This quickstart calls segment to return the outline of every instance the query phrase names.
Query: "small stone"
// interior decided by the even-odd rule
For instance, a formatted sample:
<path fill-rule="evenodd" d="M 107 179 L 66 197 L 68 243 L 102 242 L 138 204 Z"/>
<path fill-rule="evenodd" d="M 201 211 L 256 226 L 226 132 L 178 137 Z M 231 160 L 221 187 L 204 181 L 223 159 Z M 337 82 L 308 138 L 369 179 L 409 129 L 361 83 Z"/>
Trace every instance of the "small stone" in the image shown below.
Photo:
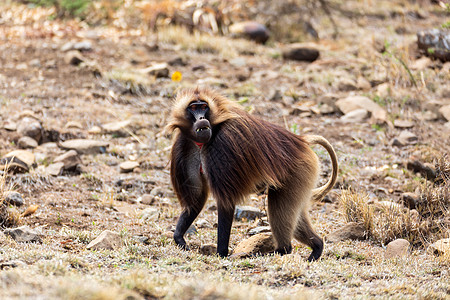
<path fill-rule="evenodd" d="M 342 228 L 331 233 L 326 237 L 327 242 L 332 243 L 338 242 L 346 240 L 365 240 L 367 237 L 367 231 L 362 223 L 350 222 L 343 227 Z"/>
<path fill-rule="evenodd" d="M 188 64 L 183 57 L 177 57 L 173 59 L 172 59 L 167 63 L 171 66 L 186 66 Z"/>
<path fill-rule="evenodd" d="M 395 146 L 402 147 L 408 145 L 413 145 L 417 144 L 418 140 L 418 136 L 411 132 L 406 130 L 403 130 L 398 137 L 393 140 L 392 145 Z"/>
<path fill-rule="evenodd" d="M 89 243 L 86 247 L 86 249 L 91 250 L 116 250 L 122 246 L 123 242 L 120 236 L 120 234 L 109 230 L 105 230 L 95 239 Z"/>
<path fill-rule="evenodd" d="M 366 91 L 371 89 L 371 85 L 369 81 L 364 77 L 363 76 L 359 76 L 357 80 L 356 86 L 360 89 Z"/>
<path fill-rule="evenodd" d="M 332 106 L 325 103 L 325 104 L 320 105 L 319 110 L 320 114 L 324 114 L 323 115 L 327 114 L 331 114 L 335 112 L 335 108 Z"/>
<path fill-rule="evenodd" d="M 155 197 L 153 195 L 149 194 L 145 194 L 141 196 L 141 201 L 139 202 L 146 205 L 150 205 L 154 203 L 155 201 Z"/>
<path fill-rule="evenodd" d="M 269 226 L 258 226 L 258 227 L 251 229 L 248 233 L 250 236 L 258 234 L 263 233 L 271 232 L 271 227 Z"/>
<path fill-rule="evenodd" d="M 263 254 L 275 251 L 275 244 L 271 233 L 260 233 L 242 241 L 237 245 L 233 251 L 233 255 L 242 257 L 254 255 L 259 254 Z"/>
<path fill-rule="evenodd" d="M 9 261 L 0 263 L 0 270 L 6 270 L 12 268 L 23 267 L 23 268 L 27 267 L 27 264 L 24 262 L 20 260 L 13 260 Z"/>
<path fill-rule="evenodd" d="M 408 128 L 412 128 L 414 125 L 415 124 L 411 121 L 407 120 L 396 119 L 394 122 L 394 126 L 397 128 L 408 129 Z"/>
<path fill-rule="evenodd" d="M 17 124 L 14 122 L 9 120 L 5 122 L 3 126 L 4 129 L 10 131 L 16 131 L 17 129 Z"/>
<path fill-rule="evenodd" d="M 93 47 L 91 42 L 87 40 L 79 42 L 73 44 L 73 49 L 81 51 L 91 51 Z"/>
<path fill-rule="evenodd" d="M 229 31 L 233 37 L 244 37 L 254 41 L 258 43 L 264 44 L 268 40 L 270 36 L 268 29 L 263 25 L 257 22 L 253 21 L 245 21 L 243 22 L 235 23 L 229 26 Z"/>
<path fill-rule="evenodd" d="M 249 206 L 236 206 L 234 216 L 236 220 L 242 220 L 244 219 L 249 220 L 253 220 L 262 216 L 262 213 L 260 209 Z"/>
<path fill-rule="evenodd" d="M 135 161 L 124 161 L 126 162 L 122 162 L 119 166 L 120 170 L 121 173 L 125 173 L 132 172 L 135 168 L 139 167 L 139 163 Z"/>
<path fill-rule="evenodd" d="M 335 103 L 336 105 L 342 113 L 347 114 L 357 109 L 364 109 L 370 112 L 374 121 L 378 123 L 382 123 L 386 121 L 387 115 L 386 111 L 380 106 L 376 103 L 367 97 L 363 96 L 348 96 L 348 97 L 340 99 Z"/>
<path fill-rule="evenodd" d="M 429 246 L 428 245 L 427 252 L 428 254 L 437 256 L 446 255 L 450 255 L 450 238 L 445 238 L 447 239 L 442 239 L 437 241 Z"/>
<path fill-rule="evenodd" d="M 407 162 L 407 169 L 410 170 L 415 173 L 419 173 L 425 178 L 432 181 L 436 178 L 436 171 L 433 165 L 425 163 L 423 163 L 417 160 L 412 160 Z"/>
<path fill-rule="evenodd" d="M 431 111 L 424 111 L 426 112 L 422 112 L 422 116 L 423 120 L 428 121 L 434 121 L 438 119 L 439 118 L 438 114 Z"/>
<path fill-rule="evenodd" d="M 419 197 L 417 194 L 409 192 L 406 192 L 401 195 L 401 199 L 404 205 L 410 209 L 415 209 L 419 199 Z"/>
<path fill-rule="evenodd" d="M 376 87 L 376 96 L 377 94 L 380 98 L 384 99 L 390 96 L 391 92 L 391 87 L 389 83 L 382 83 Z"/>
<path fill-rule="evenodd" d="M 368 117 L 369 113 L 367 110 L 363 109 L 356 109 L 346 114 L 340 118 L 342 121 L 350 123 L 360 123 L 362 122 Z"/>
<path fill-rule="evenodd" d="M 18 171 L 28 171 L 31 167 L 35 166 L 35 157 L 33 153 L 26 150 L 14 150 L 4 156 L 0 162 L 0 170 L 4 170 L 8 167 L 9 170 Z"/>
<path fill-rule="evenodd" d="M 111 134 L 115 134 L 120 136 L 124 136 L 128 135 L 128 134 L 125 129 L 131 124 L 131 120 L 124 120 L 126 121 L 113 122 L 105 124 L 102 127 L 105 132 Z"/>
<path fill-rule="evenodd" d="M 444 120 L 450 121 L 450 105 L 444 105 L 446 106 L 442 106 L 439 110 L 439 113 L 443 115 L 442 116 L 446 119 Z"/>
<path fill-rule="evenodd" d="M 158 208 L 154 207 L 148 207 L 143 210 L 140 215 L 140 218 L 145 221 L 154 221 L 158 220 L 159 216 L 160 213 Z"/>
<path fill-rule="evenodd" d="M 19 147 L 19 148 L 23 149 L 32 148 L 36 148 L 38 145 L 37 141 L 32 138 L 28 136 L 22 136 L 18 141 L 17 143 Z"/>
<path fill-rule="evenodd" d="M 102 130 L 99 126 L 94 126 L 92 127 L 88 130 L 89 135 L 90 134 L 101 134 Z"/>
<path fill-rule="evenodd" d="M 81 123 L 76 121 L 70 121 L 63 127 L 66 129 L 73 129 L 71 128 L 78 129 L 83 129 L 83 127 Z"/>
<path fill-rule="evenodd" d="M 424 56 L 416 60 L 409 65 L 410 69 L 415 70 L 421 71 L 427 68 L 432 65 L 432 60 L 429 58 Z"/>
<path fill-rule="evenodd" d="M 154 64 L 140 71 L 143 73 L 154 76 L 157 78 L 164 78 L 169 77 L 169 71 L 168 64 L 166 63 L 157 63 L 159 64 Z"/>
<path fill-rule="evenodd" d="M 82 54 L 78 51 L 77 50 L 73 50 L 68 52 L 67 52 L 64 58 L 65 63 L 68 64 L 72 65 L 77 66 L 80 64 L 85 61 L 85 59 Z"/>
<path fill-rule="evenodd" d="M 64 149 L 74 150 L 81 154 L 86 154 L 105 153 L 106 149 L 109 145 L 109 143 L 107 142 L 94 140 L 84 139 L 74 139 L 72 140 L 68 140 L 60 143 L 60 146 Z"/>
<path fill-rule="evenodd" d="M 308 44 L 297 43 L 289 45 L 282 49 L 282 55 L 284 59 L 294 60 L 299 61 L 303 61 L 312 62 L 318 59 L 319 55 L 320 55 L 319 50 L 315 49 L 311 44 Z"/>
<path fill-rule="evenodd" d="M 31 215 L 35 213 L 39 207 L 38 205 L 32 204 L 33 205 L 29 205 L 26 210 L 22 213 L 22 217 L 26 217 Z"/>
<path fill-rule="evenodd" d="M 64 163 L 60 162 L 56 163 L 53 163 L 48 166 L 47 166 L 45 170 L 47 174 L 54 176 L 58 176 L 62 175 L 64 168 Z"/>
<path fill-rule="evenodd" d="M 204 219 L 200 219 L 198 220 L 197 220 L 195 224 L 197 228 L 213 228 L 213 227 L 210 223 L 210 222 Z"/>
<path fill-rule="evenodd" d="M 19 123 L 17 127 L 17 132 L 24 136 L 28 136 L 32 138 L 38 142 L 39 143 L 42 137 L 43 132 L 43 128 L 40 122 L 34 118 L 30 117 L 24 117 Z"/>
<path fill-rule="evenodd" d="M 405 257 L 408 253 L 409 248 L 410 244 L 407 240 L 403 239 L 398 239 L 389 243 L 386 248 L 385 257 L 387 259 L 397 258 L 401 258 Z"/>
<path fill-rule="evenodd" d="M 188 229 L 185 234 L 188 235 L 197 234 L 198 232 L 196 227 L 193 223 Z"/>
<path fill-rule="evenodd" d="M 55 163 L 63 163 L 64 169 L 67 170 L 75 169 L 78 165 L 82 164 L 81 158 L 75 150 L 70 150 L 65 153 L 56 157 L 53 161 Z"/>
<path fill-rule="evenodd" d="M 450 61 L 450 32 L 447 30 L 440 30 L 436 28 L 425 30 L 417 32 L 417 41 L 419 49 L 426 55 L 435 58 L 439 59 L 443 62 L 447 62 Z"/>
<path fill-rule="evenodd" d="M 8 191 L 4 193 L 4 198 L 7 204 L 13 205 L 19 207 L 23 205 L 24 203 L 24 201 L 20 193 L 19 193 L 15 191 Z"/>
<path fill-rule="evenodd" d="M 133 239 L 140 243 L 148 245 L 150 244 L 150 240 L 149 237 L 145 236 L 133 236 Z"/>
<path fill-rule="evenodd" d="M 205 244 L 207 245 L 202 245 L 200 249 L 200 253 L 204 255 L 215 255 L 217 252 L 217 246 L 213 244 Z"/>
<path fill-rule="evenodd" d="M 337 85 L 339 91 L 345 92 L 357 90 L 357 86 L 355 81 L 349 78 L 345 78 L 345 77 L 340 79 Z"/>
<path fill-rule="evenodd" d="M 42 240 L 39 233 L 35 230 L 26 225 L 12 229 L 6 229 L 5 228 L 4 233 L 11 236 L 16 242 L 42 242 Z"/>

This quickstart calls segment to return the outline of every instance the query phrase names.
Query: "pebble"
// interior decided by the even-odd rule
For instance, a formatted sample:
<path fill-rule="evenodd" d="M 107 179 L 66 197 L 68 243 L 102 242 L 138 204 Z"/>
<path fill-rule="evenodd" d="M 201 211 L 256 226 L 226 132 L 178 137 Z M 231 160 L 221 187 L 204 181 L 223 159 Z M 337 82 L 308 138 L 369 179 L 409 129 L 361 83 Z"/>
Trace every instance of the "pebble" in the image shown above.
<path fill-rule="evenodd" d="M 89 243 L 86 247 L 86 249 L 91 250 L 116 250 L 122 246 L 123 242 L 121 237 L 119 233 L 112 231 L 108 230 L 105 230 L 96 238 Z"/>
<path fill-rule="evenodd" d="M 346 240 L 365 240 L 367 237 L 367 232 L 363 224 L 354 222 L 349 222 L 343 227 L 329 234 L 326 238 L 327 242 L 332 243 L 338 242 Z"/>
<path fill-rule="evenodd" d="M 12 229 L 6 229 L 5 228 L 4 233 L 11 236 L 16 242 L 42 242 L 41 236 L 40 236 L 39 232 L 31 228 L 27 225 L 26 225 Z"/>
<path fill-rule="evenodd" d="M 76 150 L 70 150 L 65 153 L 58 156 L 52 161 L 55 163 L 62 163 L 65 170 L 75 169 L 78 165 L 82 164 L 82 163 L 81 159 Z"/>
<path fill-rule="evenodd" d="M 6 191 L 4 194 L 4 198 L 7 204 L 13 205 L 19 207 L 23 205 L 24 204 L 24 200 L 22 196 L 19 192 L 13 191 Z"/>
<path fill-rule="evenodd" d="M 284 59 L 291 60 L 301 61 L 312 62 L 318 59 L 320 54 L 319 50 L 317 49 L 311 44 L 295 43 L 284 47 L 282 50 L 282 55 Z"/>
<path fill-rule="evenodd" d="M 240 22 L 232 24 L 229 28 L 229 31 L 233 37 L 244 37 L 254 41 L 260 43 L 264 44 L 269 38 L 270 34 L 268 30 L 264 25 L 254 21 L 243 21 L 245 22 Z"/>
<path fill-rule="evenodd" d="M 275 251 L 275 244 L 271 233 L 260 233 L 242 241 L 237 245 L 233 251 L 233 256 L 245 257 L 257 254 L 263 254 Z"/>
<path fill-rule="evenodd" d="M 263 215 L 260 209 L 254 207 L 248 206 L 236 206 L 234 216 L 236 220 L 242 220 L 244 219 L 249 220 L 253 220 L 257 218 L 259 218 Z"/>
<path fill-rule="evenodd" d="M 60 143 L 60 146 L 64 149 L 74 150 L 81 154 L 86 154 L 105 153 L 106 149 L 109 145 L 109 143 L 104 141 L 93 140 L 87 139 L 74 139 L 72 140 L 68 140 Z"/>
<path fill-rule="evenodd" d="M 135 161 L 126 161 L 119 164 L 120 172 L 123 173 L 127 173 L 132 172 L 135 168 L 139 167 L 139 163 Z"/>
<path fill-rule="evenodd" d="M 19 147 L 19 148 L 23 149 L 32 148 L 32 149 L 37 147 L 38 146 L 38 142 L 34 139 L 28 136 L 23 136 L 18 140 L 17 144 Z"/>
<path fill-rule="evenodd" d="M 388 244 L 386 248 L 385 254 L 385 258 L 388 259 L 397 258 L 401 258 L 405 257 L 408 253 L 410 247 L 410 243 L 407 240 L 403 239 L 396 239 Z"/>
<path fill-rule="evenodd" d="M 450 238 L 445 238 L 447 239 L 441 239 L 428 246 L 427 251 L 428 254 L 437 256 L 446 255 L 450 255 Z"/>
<path fill-rule="evenodd" d="M 43 132 L 43 128 L 40 122 L 34 118 L 32 117 L 24 117 L 24 118 L 20 120 L 18 125 L 17 128 L 17 132 L 21 134 L 23 136 L 27 136 L 32 138 L 38 142 L 39 143 L 42 137 Z"/>

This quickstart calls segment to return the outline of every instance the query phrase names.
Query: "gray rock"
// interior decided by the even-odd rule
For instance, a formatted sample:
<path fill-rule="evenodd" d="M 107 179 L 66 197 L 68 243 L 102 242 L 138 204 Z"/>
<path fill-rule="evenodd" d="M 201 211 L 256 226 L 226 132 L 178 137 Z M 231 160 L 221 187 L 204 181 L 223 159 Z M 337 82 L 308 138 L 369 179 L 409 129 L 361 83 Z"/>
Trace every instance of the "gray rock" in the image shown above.
<path fill-rule="evenodd" d="M 0 170 L 3 170 L 7 168 L 15 172 L 27 172 L 30 168 L 35 166 L 35 157 L 33 153 L 25 150 L 15 150 L 10 152 L 3 157 L 0 162 Z"/>
<path fill-rule="evenodd" d="M 418 48 L 422 50 L 425 55 L 435 58 L 439 59 L 444 62 L 450 61 L 450 31 L 446 30 L 441 30 L 433 28 L 435 29 L 424 30 L 417 33 Z"/>
<path fill-rule="evenodd" d="M 410 244 L 407 240 L 403 239 L 398 239 L 389 243 L 386 248 L 385 257 L 387 259 L 397 258 L 401 258 L 405 257 L 408 253 L 409 248 Z"/>
<path fill-rule="evenodd" d="M 439 113 L 443 115 L 442 116 L 446 119 L 444 120 L 450 121 L 450 105 L 444 105 L 446 106 L 442 106 L 439 110 Z"/>
<path fill-rule="evenodd" d="M 106 149 L 109 145 L 109 143 L 108 142 L 86 139 L 74 139 L 72 140 L 68 140 L 60 143 L 60 147 L 64 149 L 74 150 L 78 152 L 80 154 L 86 154 L 105 153 Z"/>
<path fill-rule="evenodd" d="M 282 55 L 284 59 L 300 61 L 312 62 L 318 59 L 320 52 L 310 44 L 294 43 L 296 44 L 291 44 L 287 46 L 282 49 Z"/>
<path fill-rule="evenodd" d="M 16 131 L 17 129 L 17 124 L 14 122 L 10 120 L 8 120 L 4 123 L 3 127 L 5 130 L 12 131 Z"/>
<path fill-rule="evenodd" d="M 412 160 L 407 162 L 407 169 L 410 170 L 415 173 L 419 173 L 425 178 L 432 181 L 436 178 L 436 171 L 433 165 L 427 163 L 423 163 L 417 160 Z"/>
<path fill-rule="evenodd" d="M 154 207 L 149 207 L 147 208 L 146 208 L 141 212 L 140 217 L 145 221 L 154 221 L 158 220 L 159 216 L 160 213 L 158 208 Z"/>
<path fill-rule="evenodd" d="M 195 224 L 197 228 L 213 228 L 213 227 L 210 223 L 210 222 L 204 219 L 200 219 L 198 220 L 197 220 Z"/>
<path fill-rule="evenodd" d="M 397 128 L 401 128 L 405 129 L 412 128 L 414 125 L 413 121 L 405 120 L 398 119 L 394 121 L 394 126 Z"/>
<path fill-rule="evenodd" d="M 19 148 L 23 149 L 32 148 L 36 148 L 38 145 L 37 141 L 34 139 L 28 136 L 22 136 L 18 141 L 17 143 L 19 147 Z"/>
<path fill-rule="evenodd" d="M 39 232 L 33 229 L 26 225 L 12 229 L 5 229 L 4 233 L 11 236 L 16 242 L 42 242 L 42 240 Z"/>
<path fill-rule="evenodd" d="M 271 227 L 269 226 L 258 226 L 258 227 L 251 229 L 248 233 L 250 236 L 258 234 L 263 233 L 271 232 Z"/>
<path fill-rule="evenodd" d="M 148 67 L 140 71 L 144 73 L 154 76 L 157 78 L 165 78 L 169 76 L 169 71 L 168 64 L 166 63 L 157 63 L 159 64 L 154 64 L 149 67 Z"/>
<path fill-rule="evenodd" d="M 149 194 L 143 194 L 140 198 L 140 203 L 147 205 L 150 205 L 154 203 L 155 199 L 155 197 L 153 195 Z"/>
<path fill-rule="evenodd" d="M 394 146 L 402 147 L 408 145 L 413 145 L 417 144 L 418 140 L 418 136 L 411 132 L 406 130 L 403 130 L 398 137 L 393 139 L 392 144 Z"/>
<path fill-rule="evenodd" d="M 259 254 L 263 254 L 275 251 L 275 244 L 271 233 L 260 233 L 242 241 L 237 245 L 233 251 L 233 256 L 237 256 L 242 257 L 254 255 Z"/>
<path fill-rule="evenodd" d="M 121 173 L 125 173 L 132 172 L 135 168 L 139 167 L 139 163 L 135 161 L 124 161 L 126 162 L 122 162 L 119 166 L 120 170 Z"/>
<path fill-rule="evenodd" d="M 24 203 L 24 201 L 20 193 L 19 193 L 15 191 L 8 191 L 4 193 L 5 200 L 7 204 L 13 205 L 19 207 L 23 205 Z"/>
<path fill-rule="evenodd" d="M 429 246 L 428 245 L 427 252 L 428 254 L 437 256 L 446 255 L 450 255 L 450 238 L 445 238 L 447 239 L 442 239 L 437 241 Z"/>
<path fill-rule="evenodd" d="M 67 52 L 64 58 L 65 63 L 68 64 L 72 65 L 77 66 L 80 64 L 85 61 L 85 59 L 82 54 L 78 51 L 77 50 L 73 50 L 68 52 Z"/>
<path fill-rule="evenodd" d="M 115 134 L 120 136 L 124 136 L 128 135 L 128 134 L 125 129 L 132 123 L 131 120 L 124 120 L 126 121 L 113 122 L 102 125 L 103 130 L 107 133 L 111 134 Z"/>
<path fill-rule="evenodd" d="M 234 23 L 229 27 L 229 31 L 233 37 L 241 37 L 249 39 L 255 41 L 255 42 L 264 44 L 269 38 L 270 34 L 267 28 L 263 25 L 257 22 L 253 21 L 243 21 L 245 22 Z"/>
<path fill-rule="evenodd" d="M 53 163 L 48 166 L 47 166 L 45 170 L 47 174 L 54 176 L 58 176 L 62 175 L 64 168 L 64 164 L 61 162 L 57 162 L 59 163 Z"/>
<path fill-rule="evenodd" d="M 367 232 L 363 224 L 354 222 L 350 222 L 340 229 L 329 234 L 326 238 L 327 242 L 331 243 L 338 242 L 346 240 L 363 240 L 367 238 Z"/>
<path fill-rule="evenodd" d="M 122 237 L 121 239 L 120 234 L 109 230 L 104 230 L 98 237 L 92 241 L 87 245 L 86 249 L 91 250 L 116 250 L 122 246 L 123 244 Z"/>
<path fill-rule="evenodd" d="M 38 142 L 39 143 L 42 137 L 43 132 L 43 128 L 40 122 L 34 118 L 30 117 L 23 117 L 25 118 L 21 119 L 17 127 L 17 132 L 24 136 L 27 136 L 32 138 Z"/>
<path fill-rule="evenodd" d="M 338 90 L 341 91 L 345 92 L 357 90 L 358 89 L 357 84 L 355 81 L 349 78 L 345 78 L 345 77 L 339 80 L 337 84 Z"/>
<path fill-rule="evenodd" d="M 369 115 L 369 113 L 367 110 L 360 108 L 362 109 L 357 109 L 350 112 L 341 117 L 340 119 L 345 122 L 352 123 L 360 123 L 364 121 Z"/>
<path fill-rule="evenodd" d="M 421 71 L 427 68 L 433 64 L 431 63 L 433 63 L 431 59 L 427 57 L 422 57 L 418 59 L 411 63 L 410 68 L 410 69 L 414 70 L 418 70 Z"/>
<path fill-rule="evenodd" d="M 82 163 L 81 159 L 76 150 L 70 150 L 65 153 L 56 157 L 53 161 L 55 163 L 62 163 L 63 165 L 65 170 L 75 169 L 78 165 L 82 164 Z"/>
<path fill-rule="evenodd" d="M 370 112 L 372 116 L 372 119 L 378 123 L 382 123 L 386 122 L 387 118 L 387 114 L 385 110 L 380 106 L 376 103 L 370 99 L 364 96 L 348 96 L 348 97 L 340 99 L 335 103 L 336 105 L 342 113 L 347 114 L 355 110 L 360 109 L 364 109 Z"/>
<path fill-rule="evenodd" d="M 263 215 L 260 209 L 249 206 L 236 206 L 234 216 L 236 220 L 242 220 L 244 219 L 249 220 L 253 220 L 257 218 L 259 218 Z"/>
<path fill-rule="evenodd" d="M 335 112 L 335 108 L 332 106 L 325 103 L 321 105 L 320 104 L 319 110 L 320 114 L 331 114 Z"/>

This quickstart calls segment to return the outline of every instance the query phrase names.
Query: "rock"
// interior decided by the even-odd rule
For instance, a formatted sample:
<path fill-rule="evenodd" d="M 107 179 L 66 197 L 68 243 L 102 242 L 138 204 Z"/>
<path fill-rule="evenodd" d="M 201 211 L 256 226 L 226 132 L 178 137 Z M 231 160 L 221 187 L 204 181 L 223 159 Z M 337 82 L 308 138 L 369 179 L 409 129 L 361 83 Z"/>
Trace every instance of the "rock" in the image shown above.
<path fill-rule="evenodd" d="M 17 127 L 17 132 L 24 136 L 28 136 L 32 138 L 38 142 L 39 143 L 42 137 L 43 133 L 43 128 L 40 122 L 34 118 L 30 117 L 24 117 L 19 123 Z"/>
<path fill-rule="evenodd" d="M 423 120 L 428 121 L 434 121 L 438 119 L 439 117 L 437 113 L 430 111 L 424 111 L 426 112 L 422 112 L 422 116 Z"/>
<path fill-rule="evenodd" d="M 204 219 L 200 219 L 198 220 L 197 220 L 195 224 L 197 228 L 213 228 L 213 227 L 210 223 L 210 222 Z"/>
<path fill-rule="evenodd" d="M 271 227 L 269 226 L 258 226 L 258 227 L 251 229 L 248 233 L 250 236 L 258 234 L 263 233 L 271 232 Z"/>
<path fill-rule="evenodd" d="M 26 217 L 31 215 L 35 213 L 39 207 L 38 205 L 32 205 L 28 206 L 26 210 L 21 214 L 22 217 Z"/>
<path fill-rule="evenodd" d="M 243 22 L 235 23 L 229 26 L 229 31 L 233 37 L 244 37 L 254 41 L 258 43 L 264 44 L 269 38 L 270 34 L 267 28 L 263 25 L 257 22 L 253 21 L 245 21 Z"/>
<path fill-rule="evenodd" d="M 318 59 L 319 55 L 320 55 L 319 51 L 310 44 L 295 43 L 284 47 L 282 50 L 282 55 L 284 59 L 300 61 L 312 62 Z"/>
<path fill-rule="evenodd" d="M 363 109 L 356 109 L 346 114 L 340 118 L 342 121 L 350 123 L 360 123 L 362 122 L 368 117 L 369 113 L 367 110 Z"/>
<path fill-rule="evenodd" d="M 126 162 L 122 162 L 119 166 L 120 170 L 121 173 L 125 173 L 132 172 L 135 168 L 139 167 L 139 163 L 135 161 L 124 161 Z"/>
<path fill-rule="evenodd" d="M 319 110 L 320 114 L 331 114 L 335 112 L 335 108 L 332 106 L 325 103 L 325 104 L 320 105 Z"/>
<path fill-rule="evenodd" d="M 16 131 L 17 129 L 17 124 L 15 122 L 8 120 L 3 124 L 3 128 L 6 130 L 11 131 Z"/>
<path fill-rule="evenodd" d="M 60 143 L 60 147 L 64 149 L 74 150 L 78 152 L 76 153 L 82 154 L 86 154 L 105 153 L 106 149 L 109 145 L 109 143 L 107 142 L 94 140 L 84 139 L 74 139 L 72 140 L 68 140 Z"/>
<path fill-rule="evenodd" d="M 413 70 L 417 70 L 421 71 L 425 69 L 431 65 L 432 64 L 432 60 L 429 58 L 424 56 L 414 61 L 409 67 Z"/>
<path fill-rule="evenodd" d="M 425 178 L 432 181 L 436 178 L 436 172 L 433 165 L 429 164 L 423 163 L 417 160 L 412 160 L 407 162 L 407 169 L 410 170 L 415 173 L 419 173 Z"/>
<path fill-rule="evenodd" d="M 102 127 L 105 132 L 111 134 L 115 134 L 121 136 L 125 136 L 130 135 L 126 132 L 125 128 L 131 124 L 131 120 L 124 120 L 126 121 L 113 122 L 105 124 Z"/>
<path fill-rule="evenodd" d="M 342 113 L 347 114 L 357 109 L 364 109 L 368 111 L 372 114 L 372 118 L 378 123 L 382 123 L 386 122 L 386 118 L 387 114 L 385 110 L 380 106 L 376 103 L 370 99 L 364 96 L 348 96 L 348 97 L 340 99 L 335 103 L 338 108 Z"/>
<path fill-rule="evenodd" d="M 204 255 L 215 255 L 217 252 L 217 246 L 213 244 L 205 244 L 207 245 L 202 245 L 200 249 L 200 253 Z"/>
<path fill-rule="evenodd" d="M 419 197 L 417 194 L 409 192 L 406 192 L 401 195 L 401 199 L 403 204 L 410 209 L 415 209 L 419 199 Z"/>
<path fill-rule="evenodd" d="M 427 252 L 428 254 L 437 256 L 446 255 L 450 255 L 450 238 L 445 238 L 447 239 L 442 239 L 437 241 L 429 246 L 428 245 Z"/>
<path fill-rule="evenodd" d="M 47 174 L 54 176 L 58 176 L 62 175 L 64 168 L 64 163 L 60 162 L 56 163 L 53 163 L 48 166 L 47 166 L 45 170 Z"/>
<path fill-rule="evenodd" d="M 450 121 L 450 105 L 444 105 L 446 106 L 442 106 L 439 110 L 439 113 L 442 114 L 443 117 L 448 121 Z"/>
<path fill-rule="evenodd" d="M 237 255 L 241 257 L 267 253 L 275 251 L 275 244 L 271 233 L 262 233 L 253 236 L 247 239 L 242 241 L 237 245 L 233 251 L 233 256 Z"/>
<path fill-rule="evenodd" d="M 133 236 L 133 239 L 143 244 L 148 245 L 150 244 L 150 240 L 149 237 L 145 236 Z"/>
<path fill-rule="evenodd" d="M 403 239 L 396 239 L 388 244 L 386 248 L 385 257 L 387 259 L 397 258 L 401 258 L 405 257 L 408 253 L 409 248 L 410 244 L 407 240 Z"/>
<path fill-rule="evenodd" d="M 15 191 L 6 191 L 4 194 L 4 198 L 6 203 L 12 205 L 19 207 L 23 205 L 24 203 L 24 201 L 20 193 L 19 193 Z"/>
<path fill-rule="evenodd" d="M 154 207 L 148 207 L 143 210 L 140 215 L 140 218 L 145 221 L 154 221 L 158 220 L 159 216 L 159 209 Z"/>
<path fill-rule="evenodd" d="M 338 81 L 337 86 L 338 90 L 344 92 L 353 91 L 358 89 L 355 81 L 349 78 L 344 78 L 346 77 L 342 78 Z"/>
<path fill-rule="evenodd" d="M 193 223 L 188 229 L 186 232 L 186 236 L 187 235 L 197 234 L 198 232 L 196 227 Z"/>
<path fill-rule="evenodd" d="M 157 63 L 159 64 L 154 64 L 140 71 L 143 73 L 154 76 L 157 78 L 164 78 L 169 77 L 169 71 L 168 64 L 166 63 Z"/>
<path fill-rule="evenodd" d="M 63 127 L 66 129 L 83 129 L 83 127 L 81 123 L 77 121 L 70 121 Z"/>
<path fill-rule="evenodd" d="M 363 224 L 354 222 L 350 222 L 340 229 L 329 234 L 326 238 L 327 242 L 331 243 L 338 242 L 346 240 L 363 240 L 367 238 L 367 232 Z"/>
<path fill-rule="evenodd" d="M 123 242 L 120 236 L 120 234 L 109 230 L 105 230 L 95 239 L 89 243 L 86 247 L 86 249 L 91 250 L 116 250 L 122 246 Z"/>
<path fill-rule="evenodd" d="M 376 88 L 376 95 L 383 99 L 387 98 L 391 93 L 391 87 L 389 83 L 381 83 L 383 84 L 379 84 Z"/>
<path fill-rule="evenodd" d="M 242 220 L 244 219 L 249 220 L 253 220 L 257 218 L 259 218 L 263 215 L 260 209 L 249 206 L 236 206 L 234 216 L 236 220 Z"/>
<path fill-rule="evenodd" d="M 19 148 L 23 149 L 32 148 L 36 148 L 38 145 L 37 141 L 34 139 L 28 136 L 23 136 L 18 140 L 17 144 L 19 147 Z"/>
<path fill-rule="evenodd" d="M 65 63 L 68 64 L 72 65 L 77 66 L 80 64 L 85 61 L 85 59 L 82 54 L 78 51 L 77 50 L 73 50 L 68 52 L 67 52 L 64 58 Z"/>
<path fill-rule="evenodd" d="M 89 135 L 90 134 L 101 134 L 102 130 L 99 126 L 94 126 L 92 127 L 88 130 Z"/>
<path fill-rule="evenodd" d="M 42 240 L 40 234 L 35 230 L 26 225 L 12 229 L 6 229 L 5 228 L 4 233 L 11 236 L 16 242 L 42 242 Z"/>
<path fill-rule="evenodd" d="M 408 145 L 413 145 L 417 144 L 418 140 L 418 136 L 413 133 L 409 131 L 405 130 L 403 130 L 398 137 L 394 138 L 392 141 L 392 145 L 395 146 L 402 147 Z"/>
<path fill-rule="evenodd" d="M 0 270 L 11 269 L 9 268 L 25 267 L 23 268 L 27 267 L 27 264 L 24 262 L 20 260 L 13 260 L 9 261 L 0 263 Z"/>
<path fill-rule="evenodd" d="M 33 153 L 25 150 L 14 150 L 3 157 L 0 162 L 0 170 L 3 170 L 7 168 L 15 172 L 27 172 L 31 167 L 35 166 L 35 157 Z"/>
<path fill-rule="evenodd" d="M 85 41 L 77 42 L 68 42 L 64 44 L 61 48 L 61 52 L 65 52 L 73 50 L 86 51 L 91 51 L 92 49 L 92 44 L 90 41 L 86 40 Z"/>
<path fill-rule="evenodd" d="M 62 163 L 64 167 L 65 170 L 69 170 L 74 169 L 79 165 L 83 164 L 82 163 L 81 159 L 76 150 L 70 150 L 65 153 L 56 157 L 53 161 L 53 163 Z"/>
<path fill-rule="evenodd" d="M 369 81 L 364 77 L 363 76 L 359 76 L 356 83 L 357 88 L 365 91 L 370 90 L 372 86 L 371 85 Z"/>
<path fill-rule="evenodd" d="M 415 124 L 411 121 L 407 120 L 396 119 L 394 122 L 394 126 L 397 128 L 407 129 L 408 128 L 412 128 L 414 125 Z"/>
<path fill-rule="evenodd" d="M 424 30 L 417 33 L 418 46 L 421 51 L 427 56 L 439 59 L 444 62 L 450 61 L 450 31 L 446 30 L 432 29 Z"/>
<path fill-rule="evenodd" d="M 176 57 L 168 61 L 168 64 L 171 66 L 186 66 L 188 64 L 185 59 L 185 58 L 179 56 L 177 57 Z"/>
<path fill-rule="evenodd" d="M 147 205 L 150 205 L 154 203 L 155 199 L 153 195 L 149 194 L 145 194 L 141 196 L 140 203 Z"/>

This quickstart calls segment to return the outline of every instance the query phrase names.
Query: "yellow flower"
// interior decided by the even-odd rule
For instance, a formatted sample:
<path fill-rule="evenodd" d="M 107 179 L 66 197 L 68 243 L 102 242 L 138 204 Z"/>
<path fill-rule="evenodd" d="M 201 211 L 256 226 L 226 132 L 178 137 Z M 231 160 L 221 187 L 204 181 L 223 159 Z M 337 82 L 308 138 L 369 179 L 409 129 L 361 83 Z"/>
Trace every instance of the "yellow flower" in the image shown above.
<path fill-rule="evenodd" d="M 175 71 L 172 75 L 171 77 L 172 81 L 181 81 L 182 77 L 182 76 L 181 72 L 177 71 Z"/>

